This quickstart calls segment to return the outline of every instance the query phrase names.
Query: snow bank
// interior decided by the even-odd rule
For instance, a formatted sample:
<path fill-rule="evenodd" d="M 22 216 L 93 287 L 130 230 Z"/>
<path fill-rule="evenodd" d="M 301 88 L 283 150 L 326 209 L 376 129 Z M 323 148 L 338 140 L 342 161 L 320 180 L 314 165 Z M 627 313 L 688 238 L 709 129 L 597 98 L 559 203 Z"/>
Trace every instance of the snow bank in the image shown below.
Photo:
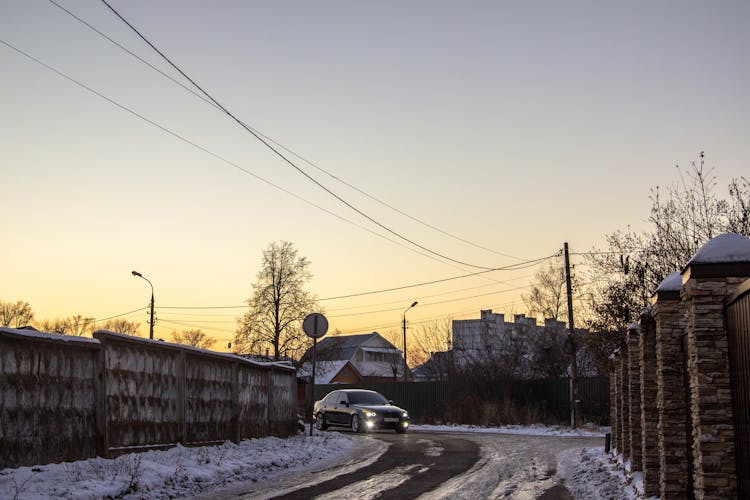
<path fill-rule="evenodd" d="M 588 498 L 620 500 L 641 498 L 638 489 L 638 481 L 628 477 L 623 472 L 622 464 L 618 463 L 601 448 L 579 448 L 565 451 L 559 455 L 557 475 L 564 480 L 564 484 L 574 498 L 586 499 Z M 643 490 L 641 479 L 640 492 Z"/>
<path fill-rule="evenodd" d="M 0 498 L 42 499 L 59 498 L 93 499 L 110 498 L 137 499 L 145 498 L 154 499 L 188 496 L 237 481 L 264 481 L 283 472 L 307 469 L 348 453 L 357 441 L 356 437 L 338 433 L 325 433 L 314 437 L 300 436 L 284 439 L 274 437 L 243 441 L 238 445 L 228 442 L 219 446 L 192 448 L 178 447 L 168 450 L 124 455 L 115 459 L 99 458 L 68 463 L 0 470 Z"/>
<path fill-rule="evenodd" d="M 588 425 L 581 429 L 574 429 L 561 426 L 547 426 L 538 424 L 529 426 L 513 425 L 508 425 L 497 427 L 483 427 L 468 425 L 411 425 L 409 430 L 419 431 L 442 432 L 494 433 L 505 434 L 528 435 L 546 436 L 569 437 L 604 437 L 605 431 L 596 427 Z"/>

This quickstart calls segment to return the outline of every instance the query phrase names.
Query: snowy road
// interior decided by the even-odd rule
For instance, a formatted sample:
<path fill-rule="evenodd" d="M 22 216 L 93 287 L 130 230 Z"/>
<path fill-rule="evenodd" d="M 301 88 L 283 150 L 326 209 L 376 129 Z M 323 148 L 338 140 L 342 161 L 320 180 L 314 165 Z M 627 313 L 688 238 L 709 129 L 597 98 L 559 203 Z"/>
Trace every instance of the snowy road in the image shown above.
<path fill-rule="evenodd" d="M 348 458 L 348 462 L 300 477 L 280 478 L 273 486 L 260 488 L 256 485 L 247 489 L 235 488 L 221 497 L 252 499 L 265 498 L 304 499 L 312 498 L 327 499 L 421 498 L 425 500 L 456 498 L 561 499 L 568 498 L 556 472 L 559 453 L 569 449 L 602 445 L 602 438 L 463 433 L 413 432 L 403 435 L 382 432 L 360 437 L 362 442 Z"/>

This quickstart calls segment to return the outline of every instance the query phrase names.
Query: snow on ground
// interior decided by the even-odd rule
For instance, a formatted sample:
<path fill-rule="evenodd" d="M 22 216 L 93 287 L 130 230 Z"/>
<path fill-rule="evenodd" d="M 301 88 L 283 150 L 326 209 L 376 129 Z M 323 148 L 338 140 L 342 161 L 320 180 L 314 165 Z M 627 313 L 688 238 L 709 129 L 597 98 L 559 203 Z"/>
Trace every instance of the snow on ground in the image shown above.
<path fill-rule="evenodd" d="M 621 500 L 642 498 L 643 489 L 641 473 L 635 473 L 631 476 L 624 473 L 625 466 L 611 455 L 605 453 L 603 448 L 584 448 L 568 450 L 560 454 L 557 473 L 575 499 L 603 499 Z"/>
<path fill-rule="evenodd" d="M 98 458 L 68 463 L 0 470 L 0 498 L 37 499 L 63 498 L 68 499 L 99 499 L 103 498 L 148 499 L 170 498 L 193 495 L 202 491 L 241 481 L 263 481 L 283 472 L 307 469 L 348 453 L 358 441 L 358 436 L 336 433 L 325 433 L 318 436 L 297 436 L 286 439 L 272 437 L 242 441 L 239 445 L 230 442 L 217 446 L 190 448 L 180 446 L 164 451 L 153 451 L 123 455 L 115 459 Z"/>
<path fill-rule="evenodd" d="M 440 432 L 461 432 L 484 433 L 492 433 L 547 436 L 570 437 L 604 437 L 604 431 L 596 426 L 585 426 L 579 429 L 573 429 L 561 426 L 547 426 L 539 424 L 530 426 L 512 425 L 507 425 L 496 427 L 484 427 L 469 425 L 414 425 L 410 426 L 411 430 L 419 431 Z"/>
<path fill-rule="evenodd" d="M 329 432 L 313 436 L 300 435 L 286 439 L 270 438 L 247 440 L 238 445 L 228 442 L 219 446 L 193 448 L 177 447 L 170 450 L 128 454 L 114 459 L 98 458 L 68 463 L 0 470 L 0 498 L 37 499 L 62 498 L 88 499 L 115 498 L 131 499 L 188 497 L 232 484 L 243 482 L 262 482 L 284 473 L 302 473 L 338 460 L 353 452 L 361 437 L 352 434 Z M 575 499 L 638 499 L 642 486 L 637 474 L 626 474 L 627 464 L 620 463 L 611 455 L 605 454 L 603 448 L 574 448 L 559 455 L 558 474 Z M 508 426 L 489 428 L 470 426 L 444 426 L 414 425 L 412 430 L 443 432 L 504 433 L 541 436 L 602 436 L 603 430 L 593 428 L 574 430 L 559 427 L 531 426 Z"/>

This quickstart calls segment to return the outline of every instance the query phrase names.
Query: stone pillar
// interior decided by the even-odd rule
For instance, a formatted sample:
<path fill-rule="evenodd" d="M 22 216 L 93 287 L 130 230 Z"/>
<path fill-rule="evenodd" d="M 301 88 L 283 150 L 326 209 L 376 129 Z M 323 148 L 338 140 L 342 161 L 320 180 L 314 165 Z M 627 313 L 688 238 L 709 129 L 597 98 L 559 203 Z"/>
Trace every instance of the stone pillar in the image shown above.
<path fill-rule="evenodd" d="M 610 424 L 611 428 L 610 437 L 611 441 L 610 442 L 611 450 L 619 450 L 618 438 L 619 436 L 618 423 L 618 392 L 617 371 L 616 367 L 618 363 L 618 358 L 619 354 L 616 352 L 609 357 L 610 363 Z"/>
<path fill-rule="evenodd" d="M 658 440 L 654 438 L 658 435 L 657 382 L 656 339 L 655 324 L 650 306 L 641 315 L 639 323 L 640 381 L 641 397 L 641 423 L 642 439 L 641 443 L 643 467 L 643 480 L 645 496 L 649 497 L 660 496 L 659 478 L 660 469 Z"/>
<path fill-rule="evenodd" d="M 630 460 L 630 424 L 629 419 L 630 411 L 629 388 L 629 372 L 627 343 L 625 342 L 621 348 L 620 352 L 619 367 L 619 406 L 618 410 L 620 426 L 620 434 L 619 438 L 620 446 L 620 450 L 623 460 Z"/>
<path fill-rule="evenodd" d="M 628 330 L 626 336 L 626 340 L 628 347 L 628 381 L 627 379 L 628 392 L 627 396 L 629 400 L 628 404 L 629 412 L 627 416 L 628 420 L 629 434 L 629 446 L 631 462 L 631 470 L 636 471 L 642 471 L 642 449 L 641 416 L 640 356 L 638 327 L 638 323 L 634 323 Z"/>
<path fill-rule="evenodd" d="M 682 274 L 682 297 L 687 314 L 688 369 L 690 383 L 692 428 L 692 448 L 694 471 L 694 485 L 696 497 L 706 499 L 733 498 L 737 497 L 737 475 L 734 443 L 734 426 L 729 368 L 728 343 L 724 312 L 724 300 L 750 273 L 750 240 L 738 235 L 720 235 L 704 245 L 688 264 Z"/>
<path fill-rule="evenodd" d="M 652 298 L 652 313 L 655 323 L 658 427 L 659 472 L 659 488 L 661 498 L 686 498 L 688 489 L 686 479 L 688 475 L 688 448 L 687 425 L 688 416 L 684 378 L 686 368 L 684 363 L 681 344 L 684 327 L 684 308 L 679 295 L 682 284 L 680 273 L 676 272 L 666 278 L 658 287 Z"/>

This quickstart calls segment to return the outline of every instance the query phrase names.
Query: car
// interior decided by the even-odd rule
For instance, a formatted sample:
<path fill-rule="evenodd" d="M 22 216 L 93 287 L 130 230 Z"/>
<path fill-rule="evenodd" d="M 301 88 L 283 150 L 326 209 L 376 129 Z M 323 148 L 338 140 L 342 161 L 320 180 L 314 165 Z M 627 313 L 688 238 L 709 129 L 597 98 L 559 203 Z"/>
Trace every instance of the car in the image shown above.
<path fill-rule="evenodd" d="M 358 389 L 342 389 L 330 392 L 322 399 L 314 403 L 313 410 L 313 420 L 317 429 L 322 431 L 332 426 L 347 427 L 356 433 L 366 432 L 377 429 L 392 429 L 399 433 L 405 433 L 409 426 L 409 416 L 407 411 L 394 405 L 377 391 Z"/>

